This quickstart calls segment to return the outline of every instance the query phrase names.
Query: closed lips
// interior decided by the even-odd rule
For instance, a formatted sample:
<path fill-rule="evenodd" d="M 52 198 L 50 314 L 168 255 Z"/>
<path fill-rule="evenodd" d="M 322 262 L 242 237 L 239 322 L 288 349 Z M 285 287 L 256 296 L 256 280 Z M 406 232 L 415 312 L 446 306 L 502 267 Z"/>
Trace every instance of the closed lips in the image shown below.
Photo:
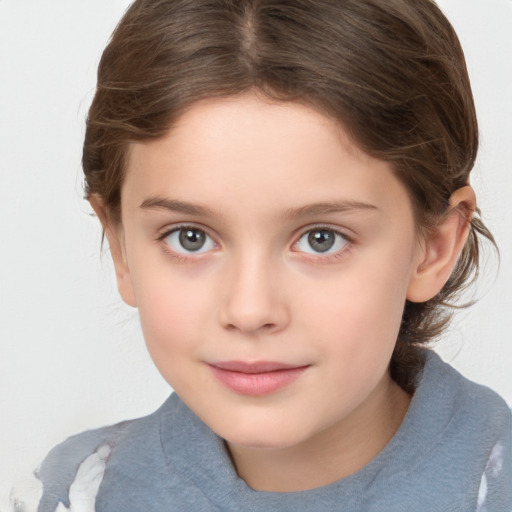
<path fill-rule="evenodd" d="M 237 361 L 231 361 L 227 362 L 215 363 L 210 364 L 215 377 L 225 386 L 231 390 L 239 394 L 253 396 L 260 396 L 276 392 L 289 385 L 303 374 L 303 373 L 310 365 L 299 366 L 273 362 L 264 362 L 248 363 Z"/>

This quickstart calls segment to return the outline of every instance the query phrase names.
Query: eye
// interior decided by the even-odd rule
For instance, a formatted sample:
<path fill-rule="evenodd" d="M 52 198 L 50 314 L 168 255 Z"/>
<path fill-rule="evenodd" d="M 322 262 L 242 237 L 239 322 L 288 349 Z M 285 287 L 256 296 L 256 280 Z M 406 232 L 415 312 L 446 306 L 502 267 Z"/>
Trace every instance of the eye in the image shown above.
<path fill-rule="evenodd" d="M 330 254 L 335 253 L 344 248 L 349 241 L 344 235 L 333 230 L 325 228 L 315 228 L 303 234 L 296 244 L 296 246 L 299 251 L 311 254 Z"/>
<path fill-rule="evenodd" d="M 199 253 L 203 253 L 208 251 L 214 249 L 216 245 L 210 236 L 200 229 L 193 227 L 184 227 L 174 230 L 161 238 L 174 252 L 182 254 Z"/>

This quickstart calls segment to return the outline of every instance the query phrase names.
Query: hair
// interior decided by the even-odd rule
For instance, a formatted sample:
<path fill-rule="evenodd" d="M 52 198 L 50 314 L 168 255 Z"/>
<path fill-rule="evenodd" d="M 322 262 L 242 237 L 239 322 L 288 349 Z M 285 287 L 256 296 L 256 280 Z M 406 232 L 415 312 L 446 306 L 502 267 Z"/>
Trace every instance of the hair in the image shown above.
<path fill-rule="evenodd" d="M 369 155 L 391 163 L 394 172 L 409 192 L 418 229 L 429 232 L 446 212 L 452 192 L 466 185 L 477 154 L 478 130 L 473 99 L 463 53 L 453 27 L 432 0 L 137 0 L 131 5 L 116 28 L 102 56 L 98 71 L 97 90 L 88 115 L 83 154 L 86 195 L 99 194 L 112 221 L 120 223 L 121 191 L 130 143 L 166 135 L 176 119 L 195 103 L 208 98 L 232 96 L 253 90 L 273 100 L 298 102 L 311 106 L 344 126 L 357 145 Z M 468 240 L 448 282 L 436 296 L 423 304 L 406 301 L 401 327 L 390 365 L 391 376 L 404 390 L 412 392 L 422 363 L 421 347 L 438 337 L 450 321 L 454 301 L 478 274 L 480 235 L 494 243 L 493 237 L 478 217 L 472 217 Z"/>

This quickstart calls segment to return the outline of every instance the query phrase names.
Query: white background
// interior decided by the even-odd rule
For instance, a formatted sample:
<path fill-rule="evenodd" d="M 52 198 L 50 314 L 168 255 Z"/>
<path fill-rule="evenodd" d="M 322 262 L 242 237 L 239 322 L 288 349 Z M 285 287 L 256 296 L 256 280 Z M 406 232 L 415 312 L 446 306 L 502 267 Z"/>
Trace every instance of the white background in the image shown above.
<path fill-rule="evenodd" d="M 152 412 L 170 392 L 147 356 L 134 311 L 122 304 L 117 295 L 108 252 L 100 252 L 101 231 L 86 202 L 82 200 L 81 151 L 85 115 L 94 91 L 96 67 L 104 45 L 129 1 L 125 0 L 0 0 L 0 511 L 15 477 L 31 472 L 53 445 L 75 432 Z M 512 405 L 512 172 L 512 2 L 508 0 L 442 0 L 441 5 L 458 32 L 465 49 L 479 115 L 482 146 L 473 181 L 486 222 L 496 236 L 501 249 L 501 266 L 496 279 L 496 261 L 492 258 L 478 288 L 479 304 L 461 314 L 438 349 L 452 364 L 470 378 L 494 388 Z"/>

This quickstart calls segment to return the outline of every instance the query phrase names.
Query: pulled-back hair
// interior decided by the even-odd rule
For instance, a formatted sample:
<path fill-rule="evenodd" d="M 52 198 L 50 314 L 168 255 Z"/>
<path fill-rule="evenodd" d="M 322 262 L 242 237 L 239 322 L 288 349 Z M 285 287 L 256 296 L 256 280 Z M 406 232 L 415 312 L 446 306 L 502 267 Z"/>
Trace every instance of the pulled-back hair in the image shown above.
<path fill-rule="evenodd" d="M 430 231 L 447 210 L 452 192 L 465 185 L 476 158 L 478 143 L 478 129 L 470 85 L 462 49 L 450 23 L 432 0 L 137 0 L 128 10 L 114 32 L 99 64 L 97 89 L 87 120 L 83 159 L 87 195 L 100 195 L 113 222 L 120 222 L 120 198 L 129 143 L 163 136 L 184 111 L 199 100 L 240 94 L 252 89 L 277 101 L 294 101 L 312 106 L 342 125 L 361 149 L 372 156 L 388 162 L 410 194 L 418 230 Z M 390 366 L 391 375 L 406 391 L 413 391 L 416 372 L 421 366 L 419 347 L 437 337 L 447 325 L 451 314 L 450 305 L 477 273 L 479 256 L 479 235 L 494 240 L 479 218 L 472 218 L 469 237 L 452 275 L 438 295 L 425 303 L 406 302 L 401 328 Z"/>

